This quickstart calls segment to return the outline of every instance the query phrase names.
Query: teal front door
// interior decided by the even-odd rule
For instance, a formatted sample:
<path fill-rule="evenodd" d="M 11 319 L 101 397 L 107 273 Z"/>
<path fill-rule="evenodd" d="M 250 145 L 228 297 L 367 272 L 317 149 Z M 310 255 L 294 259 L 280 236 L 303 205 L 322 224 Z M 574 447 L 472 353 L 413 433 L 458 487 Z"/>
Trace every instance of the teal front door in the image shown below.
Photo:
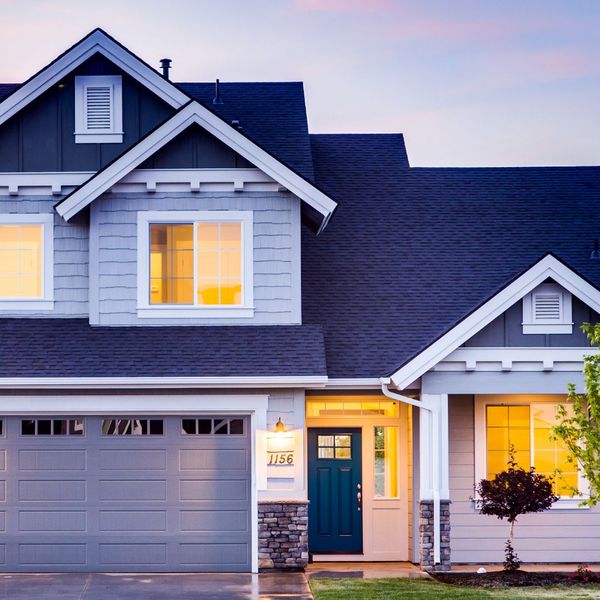
<path fill-rule="evenodd" d="M 308 477 L 309 511 L 309 550 L 312 554 L 327 553 L 361 553 L 363 541 L 362 522 L 362 461 L 361 428 L 310 428 L 308 432 Z"/>

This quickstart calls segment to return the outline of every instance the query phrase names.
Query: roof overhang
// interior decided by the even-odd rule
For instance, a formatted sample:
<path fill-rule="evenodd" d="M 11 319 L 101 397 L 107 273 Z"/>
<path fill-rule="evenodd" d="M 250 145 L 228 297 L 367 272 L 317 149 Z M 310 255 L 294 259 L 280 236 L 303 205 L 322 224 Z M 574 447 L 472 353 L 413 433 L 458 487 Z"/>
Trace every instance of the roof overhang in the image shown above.
<path fill-rule="evenodd" d="M 20 86 L 0 104 L 0 125 L 6 121 L 92 56 L 98 53 L 104 56 L 163 100 L 173 108 L 179 108 L 189 101 L 189 97 L 147 64 L 129 51 L 101 29 L 96 29 Z"/>
<path fill-rule="evenodd" d="M 99 171 L 56 205 L 56 210 L 65 220 L 69 220 L 179 134 L 192 125 L 197 124 L 242 156 L 308 205 L 321 216 L 320 230 L 325 226 L 338 204 L 301 176 L 275 158 L 218 116 L 196 101 L 191 101 L 115 160 Z"/>
<path fill-rule="evenodd" d="M 548 254 L 509 283 L 493 296 L 465 317 L 456 325 L 396 370 L 391 376 L 392 384 L 400 389 L 405 389 L 483 328 L 547 279 L 551 278 L 594 310 L 600 313 L 600 290 L 594 286 L 553 255 Z"/>

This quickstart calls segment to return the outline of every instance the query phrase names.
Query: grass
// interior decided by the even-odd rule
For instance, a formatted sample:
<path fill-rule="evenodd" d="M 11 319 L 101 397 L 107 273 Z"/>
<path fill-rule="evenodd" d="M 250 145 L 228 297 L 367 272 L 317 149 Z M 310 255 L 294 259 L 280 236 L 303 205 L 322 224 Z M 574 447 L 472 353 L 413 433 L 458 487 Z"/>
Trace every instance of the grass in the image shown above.
<path fill-rule="evenodd" d="M 466 600 L 489 599 L 515 600 L 528 599 L 561 600 L 577 600 L 600 599 L 600 585 L 506 588 L 481 590 L 439 583 L 429 579 L 348 579 L 311 578 L 310 583 L 315 600 Z"/>

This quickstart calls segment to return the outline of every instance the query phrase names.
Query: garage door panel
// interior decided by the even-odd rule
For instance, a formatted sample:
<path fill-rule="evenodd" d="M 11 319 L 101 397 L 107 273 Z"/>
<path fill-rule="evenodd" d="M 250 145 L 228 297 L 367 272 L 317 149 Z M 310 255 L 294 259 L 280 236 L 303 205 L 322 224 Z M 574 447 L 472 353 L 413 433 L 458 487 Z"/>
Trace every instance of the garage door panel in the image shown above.
<path fill-rule="evenodd" d="M 18 480 L 18 500 L 28 502 L 45 502 L 86 501 L 86 480 L 67 480 L 29 479 L 29 480 Z"/>
<path fill-rule="evenodd" d="M 248 467 L 249 458 L 247 450 L 243 449 L 224 449 L 213 451 L 208 451 L 205 449 L 182 449 L 180 452 L 180 470 L 185 471 L 191 470 L 198 471 L 216 471 L 219 473 L 227 473 L 233 471 L 246 471 Z"/>
<path fill-rule="evenodd" d="M 126 531 L 133 532 L 145 531 L 160 532 L 167 532 L 167 511 L 139 510 L 100 510 L 99 530 L 102 532 L 122 532 Z"/>
<path fill-rule="evenodd" d="M 7 463 L 6 456 L 6 449 L 0 449 L 0 471 L 6 471 L 6 461 Z"/>
<path fill-rule="evenodd" d="M 87 548 L 85 543 L 71 543 L 67 544 L 47 543 L 23 543 L 18 545 L 18 551 L 19 563 L 23 565 L 35 566 L 39 566 L 43 565 L 56 567 L 83 566 L 87 564 Z"/>
<path fill-rule="evenodd" d="M 241 531 L 247 531 L 249 526 L 248 519 L 249 515 L 247 510 L 188 510 L 180 511 L 180 529 L 184 532 L 205 532 L 218 533 L 230 531 L 238 532 Z"/>
<path fill-rule="evenodd" d="M 101 565 L 116 565 L 127 566 L 142 565 L 167 566 L 167 543 L 101 543 L 99 547 L 100 551 L 100 561 Z"/>
<path fill-rule="evenodd" d="M 244 501 L 248 499 L 248 480 L 243 480 L 190 479 L 180 481 L 180 501 Z"/>
<path fill-rule="evenodd" d="M 164 471 L 167 467 L 167 451 L 163 449 L 116 448 L 114 449 L 100 450 L 100 471 L 122 471 L 126 470 L 137 471 L 144 471 L 155 470 Z"/>
<path fill-rule="evenodd" d="M 22 471 L 41 471 L 45 472 L 58 471 L 86 471 L 87 454 L 85 449 L 80 449 L 76 450 L 60 449 L 55 450 L 49 449 L 21 449 L 18 453 L 18 468 Z"/>
<path fill-rule="evenodd" d="M 18 527 L 20 532 L 85 532 L 87 529 L 87 511 L 80 511 L 23 510 L 18 512 Z"/>
<path fill-rule="evenodd" d="M 6 417 L 6 437 L 0 439 L 0 467 L 4 453 L 6 471 L 0 485 L 0 532 L 6 523 L 8 531 L 3 536 L 7 547 L 0 547 L 0 571 L 81 572 L 139 572 L 249 571 L 251 564 L 250 470 L 251 466 L 250 437 L 240 434 L 239 422 L 227 430 L 227 435 L 182 435 L 182 417 L 163 417 L 163 434 L 102 435 L 103 417 L 72 417 L 85 425 L 85 435 L 21 435 L 21 417 Z M 249 432 L 247 417 L 239 417 L 244 420 L 243 432 Z"/>
<path fill-rule="evenodd" d="M 165 479 L 159 480 L 110 479 L 112 480 L 100 480 L 100 500 L 112 502 L 121 501 L 166 501 L 167 497 L 167 483 Z"/>

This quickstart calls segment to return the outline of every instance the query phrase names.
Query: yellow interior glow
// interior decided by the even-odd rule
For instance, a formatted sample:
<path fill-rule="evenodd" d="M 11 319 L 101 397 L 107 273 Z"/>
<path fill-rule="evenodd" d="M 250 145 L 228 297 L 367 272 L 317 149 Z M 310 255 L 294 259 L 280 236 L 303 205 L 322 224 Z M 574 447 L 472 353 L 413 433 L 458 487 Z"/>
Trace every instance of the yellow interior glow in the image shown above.
<path fill-rule="evenodd" d="M 43 276 L 42 272 L 43 254 L 42 236 L 43 232 L 43 224 L 12 225 L 0 225 L 0 298 L 9 299 L 22 298 L 26 299 L 41 298 L 43 293 Z"/>

